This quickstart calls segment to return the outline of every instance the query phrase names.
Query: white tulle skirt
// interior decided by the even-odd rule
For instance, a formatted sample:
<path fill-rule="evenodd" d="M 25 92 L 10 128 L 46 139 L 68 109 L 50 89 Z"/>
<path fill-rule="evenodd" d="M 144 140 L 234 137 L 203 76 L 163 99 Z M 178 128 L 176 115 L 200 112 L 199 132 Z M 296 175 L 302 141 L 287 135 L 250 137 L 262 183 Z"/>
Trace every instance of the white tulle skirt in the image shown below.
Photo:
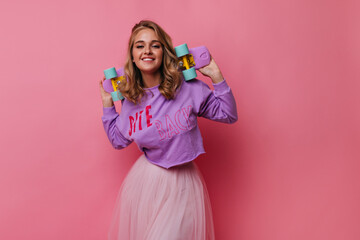
<path fill-rule="evenodd" d="M 178 166 L 167 169 L 157 166 L 151 163 L 142 155 L 134 164 L 124 181 L 120 189 L 116 202 L 108 237 L 109 240 L 215 240 L 212 216 L 211 205 L 205 183 L 195 163 L 191 162 L 185 165 Z"/>

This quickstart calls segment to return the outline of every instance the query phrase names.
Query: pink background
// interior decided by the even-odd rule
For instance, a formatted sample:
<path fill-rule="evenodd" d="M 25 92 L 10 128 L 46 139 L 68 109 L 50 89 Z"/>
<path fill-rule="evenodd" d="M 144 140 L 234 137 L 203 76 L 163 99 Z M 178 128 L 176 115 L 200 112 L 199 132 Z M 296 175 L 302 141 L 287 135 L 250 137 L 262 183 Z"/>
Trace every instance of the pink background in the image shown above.
<path fill-rule="evenodd" d="M 112 148 L 103 130 L 101 119 L 102 109 L 98 86 L 103 70 L 113 66 L 120 67 L 124 62 L 125 51 L 131 27 L 142 18 L 154 19 L 172 36 L 175 46 L 187 42 L 190 47 L 206 45 L 221 68 L 237 100 L 240 121 L 233 125 L 220 124 L 203 119 L 199 120 L 207 153 L 196 160 L 207 182 L 213 206 L 217 239 L 278 240 L 360 239 L 360 149 L 360 112 L 359 108 L 360 72 L 360 6 L 357 0 L 311 0 L 167 1 L 117 1 L 113 0 L 15 1 L 5 0 L 0 3 L 1 45 L 0 63 L 1 68 L 0 95 L 1 112 L 0 139 L 0 239 L 62 240 L 67 239 L 105 240 L 118 189 L 129 168 L 140 154 L 135 144 L 120 152 Z"/>

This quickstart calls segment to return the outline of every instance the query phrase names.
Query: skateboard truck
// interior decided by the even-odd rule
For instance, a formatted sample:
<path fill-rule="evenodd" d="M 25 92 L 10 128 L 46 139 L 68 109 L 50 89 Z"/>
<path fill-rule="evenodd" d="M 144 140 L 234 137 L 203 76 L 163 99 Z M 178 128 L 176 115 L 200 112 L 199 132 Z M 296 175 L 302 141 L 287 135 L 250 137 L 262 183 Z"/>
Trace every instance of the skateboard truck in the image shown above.
<path fill-rule="evenodd" d="M 209 64 L 211 59 L 210 53 L 209 53 L 208 49 L 204 46 L 188 49 L 188 47 L 186 43 L 175 47 L 175 50 L 177 57 L 181 59 L 179 63 L 185 80 L 186 81 L 193 79 L 197 77 L 196 70 L 205 66 Z"/>
<path fill-rule="evenodd" d="M 113 101 L 118 101 L 124 99 L 124 98 L 121 94 L 118 88 L 118 84 L 121 82 L 126 80 L 124 69 L 125 68 L 121 68 L 117 70 L 113 67 L 108 69 L 104 70 L 105 78 L 106 78 L 103 83 L 104 90 L 107 92 L 111 94 Z"/>

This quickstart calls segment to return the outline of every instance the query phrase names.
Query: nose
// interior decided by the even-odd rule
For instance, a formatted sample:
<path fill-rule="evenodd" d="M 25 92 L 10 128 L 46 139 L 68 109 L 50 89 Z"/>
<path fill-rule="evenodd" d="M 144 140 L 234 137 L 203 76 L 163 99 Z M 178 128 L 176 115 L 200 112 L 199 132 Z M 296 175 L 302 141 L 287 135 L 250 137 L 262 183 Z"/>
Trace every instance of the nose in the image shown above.
<path fill-rule="evenodd" d="M 144 50 L 146 54 L 150 54 L 151 53 L 151 49 L 150 46 L 145 46 Z"/>

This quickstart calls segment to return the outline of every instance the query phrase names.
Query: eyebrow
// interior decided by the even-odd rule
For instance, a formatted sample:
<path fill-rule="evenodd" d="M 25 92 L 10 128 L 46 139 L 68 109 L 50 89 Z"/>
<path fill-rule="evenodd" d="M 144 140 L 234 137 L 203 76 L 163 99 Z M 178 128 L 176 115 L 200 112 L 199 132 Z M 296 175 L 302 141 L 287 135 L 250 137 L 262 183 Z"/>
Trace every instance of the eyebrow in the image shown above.
<path fill-rule="evenodd" d="M 142 40 L 138 40 L 140 41 L 136 41 L 134 44 L 140 43 L 144 43 L 146 41 Z M 156 42 L 160 43 L 160 41 L 156 40 L 152 40 L 151 43 Z"/>

